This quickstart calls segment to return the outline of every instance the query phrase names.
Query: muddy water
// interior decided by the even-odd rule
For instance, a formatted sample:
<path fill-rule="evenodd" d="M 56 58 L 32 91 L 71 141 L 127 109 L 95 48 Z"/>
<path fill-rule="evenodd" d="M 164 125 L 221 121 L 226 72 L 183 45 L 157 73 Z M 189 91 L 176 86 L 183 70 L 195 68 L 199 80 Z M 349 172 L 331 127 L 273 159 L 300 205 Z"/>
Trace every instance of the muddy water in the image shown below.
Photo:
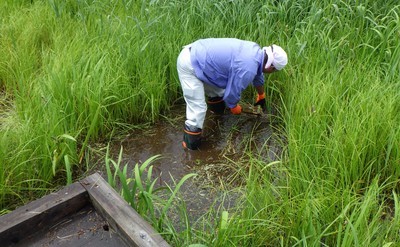
<path fill-rule="evenodd" d="M 237 175 L 238 166 L 247 167 L 245 152 L 251 152 L 252 156 L 269 162 L 277 159 L 281 150 L 281 141 L 275 129 L 276 124 L 272 124 L 273 116 L 259 116 L 251 114 L 244 114 L 236 116 L 230 114 L 216 115 L 208 112 L 204 125 L 201 149 L 197 151 L 184 150 L 181 144 L 183 136 L 183 126 L 185 119 L 185 105 L 179 105 L 167 116 L 163 116 L 159 122 L 150 128 L 133 131 L 122 138 L 113 142 L 111 150 L 113 159 L 117 157 L 122 145 L 123 148 L 123 165 L 127 164 L 131 170 L 137 163 L 142 163 L 154 155 L 161 155 L 161 158 L 153 162 L 153 176 L 158 179 L 158 186 L 169 185 L 173 187 L 185 174 L 194 173 L 199 174 L 194 178 L 188 180 L 180 190 L 190 217 L 196 218 L 205 213 L 211 205 L 229 208 L 235 204 L 235 199 L 240 195 L 236 193 L 225 194 L 223 190 L 242 182 Z M 223 200 L 220 195 L 224 195 Z"/>

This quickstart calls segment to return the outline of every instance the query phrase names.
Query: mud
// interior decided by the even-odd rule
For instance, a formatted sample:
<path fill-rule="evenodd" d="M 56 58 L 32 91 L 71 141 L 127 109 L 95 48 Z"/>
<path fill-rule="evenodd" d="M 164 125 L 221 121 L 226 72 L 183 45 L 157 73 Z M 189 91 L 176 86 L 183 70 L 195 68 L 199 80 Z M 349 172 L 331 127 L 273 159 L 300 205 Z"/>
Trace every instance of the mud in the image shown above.
<path fill-rule="evenodd" d="M 228 208 L 234 206 L 236 198 L 240 196 L 240 192 L 226 193 L 227 190 L 233 189 L 239 184 L 244 182 L 238 174 L 238 170 L 246 170 L 248 163 L 246 159 L 248 152 L 253 157 L 269 162 L 277 160 L 282 149 L 282 139 L 276 129 L 277 125 L 277 118 L 270 115 L 260 115 L 245 113 L 237 116 L 226 113 L 222 115 L 215 115 L 208 111 L 203 130 L 203 137 L 201 147 L 199 151 L 184 150 L 181 145 L 183 136 L 183 126 L 185 119 L 185 105 L 178 105 L 166 116 L 162 116 L 159 122 L 149 128 L 135 130 L 112 142 L 111 147 L 111 157 L 116 160 L 122 146 L 123 150 L 123 158 L 122 165 L 128 164 L 129 171 L 138 163 L 140 164 L 155 155 L 161 155 L 161 158 L 152 163 L 154 177 L 158 179 L 157 187 L 167 184 L 172 187 L 185 175 L 191 173 L 199 174 L 193 179 L 189 179 L 180 190 L 182 197 L 186 204 L 189 217 L 196 219 L 205 213 L 211 206 Z M 254 111 L 251 109 L 246 112 Z"/>

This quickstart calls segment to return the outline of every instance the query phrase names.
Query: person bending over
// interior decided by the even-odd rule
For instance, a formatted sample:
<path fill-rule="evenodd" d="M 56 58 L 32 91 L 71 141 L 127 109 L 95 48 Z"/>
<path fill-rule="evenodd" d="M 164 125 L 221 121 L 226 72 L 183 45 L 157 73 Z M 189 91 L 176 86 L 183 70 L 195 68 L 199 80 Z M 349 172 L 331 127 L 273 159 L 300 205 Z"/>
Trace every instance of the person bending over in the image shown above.
<path fill-rule="evenodd" d="M 231 38 L 209 38 L 198 40 L 188 45 L 184 46 L 177 59 L 177 67 L 179 79 L 182 87 L 184 98 L 186 102 L 186 120 L 184 126 L 184 135 L 182 144 L 184 148 L 195 150 L 199 148 L 201 143 L 201 135 L 207 109 L 207 102 L 212 112 L 219 113 L 224 112 L 225 106 L 229 108 L 232 114 L 240 114 L 243 108 L 238 104 L 242 92 L 252 83 L 257 91 L 257 96 L 256 105 L 266 106 L 264 87 L 264 77 L 263 73 L 272 73 L 283 69 L 286 65 L 288 60 L 286 52 L 279 46 L 274 44 L 266 47 L 261 47 L 255 42 Z"/>

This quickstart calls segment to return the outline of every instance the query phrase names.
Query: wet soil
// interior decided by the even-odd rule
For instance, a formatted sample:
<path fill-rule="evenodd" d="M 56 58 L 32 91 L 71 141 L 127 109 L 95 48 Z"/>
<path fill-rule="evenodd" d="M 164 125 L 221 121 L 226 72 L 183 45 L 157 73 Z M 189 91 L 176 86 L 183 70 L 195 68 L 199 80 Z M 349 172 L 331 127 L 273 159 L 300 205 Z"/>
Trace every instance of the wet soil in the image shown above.
<path fill-rule="evenodd" d="M 128 171 L 132 169 L 137 163 L 141 164 L 154 155 L 161 155 L 160 159 L 153 162 L 153 176 L 158 179 L 157 186 L 168 185 L 172 187 L 179 182 L 181 178 L 190 173 L 198 174 L 195 178 L 187 180 L 180 190 L 182 198 L 185 202 L 189 217 L 196 219 L 208 211 L 211 205 L 227 209 L 234 206 L 236 200 L 241 194 L 234 189 L 244 182 L 238 172 L 245 170 L 248 166 L 247 153 L 268 163 L 277 160 L 282 149 L 282 140 L 277 129 L 277 118 L 271 115 L 258 115 L 250 113 L 244 113 L 238 116 L 227 113 L 218 116 L 208 111 L 203 130 L 203 137 L 200 151 L 183 150 L 181 143 L 183 138 L 183 126 L 185 119 L 185 105 L 178 105 L 166 116 L 162 116 L 160 121 L 151 127 L 132 131 L 111 142 L 110 151 L 112 159 L 117 160 L 122 146 L 123 153 L 121 165 L 128 164 Z M 254 109 L 248 109 L 245 111 L 255 113 Z"/>

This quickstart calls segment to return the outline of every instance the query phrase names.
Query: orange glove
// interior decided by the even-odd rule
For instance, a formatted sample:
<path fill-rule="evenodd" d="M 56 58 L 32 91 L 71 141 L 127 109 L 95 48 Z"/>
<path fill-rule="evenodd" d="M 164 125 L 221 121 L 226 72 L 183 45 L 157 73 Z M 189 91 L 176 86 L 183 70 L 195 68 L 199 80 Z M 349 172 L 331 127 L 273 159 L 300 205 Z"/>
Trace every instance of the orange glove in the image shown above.
<path fill-rule="evenodd" d="M 265 92 L 261 94 L 257 94 L 256 103 L 260 101 L 261 100 L 265 99 L 266 95 L 265 96 Z"/>
<path fill-rule="evenodd" d="M 231 113 L 235 115 L 237 115 L 241 114 L 242 110 L 242 108 L 238 103 L 236 106 L 230 109 Z"/>
<path fill-rule="evenodd" d="M 265 92 L 262 94 L 258 94 L 256 99 L 256 103 L 253 105 L 256 106 L 260 105 L 263 111 L 267 110 L 266 109 L 266 103 L 265 96 L 266 98 Z"/>

